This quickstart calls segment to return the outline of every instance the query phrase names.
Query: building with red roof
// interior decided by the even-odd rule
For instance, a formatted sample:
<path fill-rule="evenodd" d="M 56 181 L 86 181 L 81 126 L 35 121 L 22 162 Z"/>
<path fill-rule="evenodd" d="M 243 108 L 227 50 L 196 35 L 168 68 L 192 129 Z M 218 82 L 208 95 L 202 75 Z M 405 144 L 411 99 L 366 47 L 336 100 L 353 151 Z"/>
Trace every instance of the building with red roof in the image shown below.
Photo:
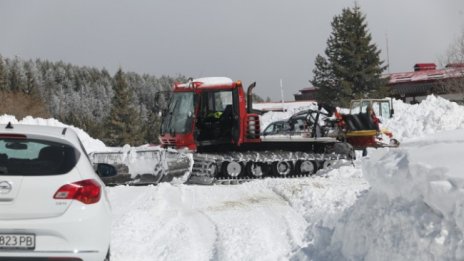
<path fill-rule="evenodd" d="M 419 63 L 414 65 L 414 72 L 393 73 L 385 75 L 389 80 L 388 85 L 391 89 L 391 95 L 396 98 L 409 102 L 419 101 L 424 97 L 431 94 L 442 96 L 451 100 L 463 100 L 463 93 L 459 93 L 459 90 L 446 88 L 452 81 L 456 82 L 461 80 L 461 84 L 464 84 L 464 64 L 448 64 L 444 69 L 437 69 L 435 63 Z M 462 86 L 462 91 L 464 91 L 464 86 Z"/>
<path fill-rule="evenodd" d="M 464 64 L 448 64 L 444 69 L 438 69 L 435 63 L 418 63 L 414 65 L 414 71 L 409 72 L 405 72 L 385 74 L 384 77 L 389 79 L 388 84 L 390 88 L 390 95 L 395 98 L 408 102 L 414 103 L 420 101 L 428 95 L 433 94 L 446 98 L 453 101 L 464 103 Z M 294 96 L 296 101 L 305 100 L 314 100 L 318 89 L 317 87 L 308 87 L 300 90 Z M 451 86 L 455 88 L 448 88 Z"/>

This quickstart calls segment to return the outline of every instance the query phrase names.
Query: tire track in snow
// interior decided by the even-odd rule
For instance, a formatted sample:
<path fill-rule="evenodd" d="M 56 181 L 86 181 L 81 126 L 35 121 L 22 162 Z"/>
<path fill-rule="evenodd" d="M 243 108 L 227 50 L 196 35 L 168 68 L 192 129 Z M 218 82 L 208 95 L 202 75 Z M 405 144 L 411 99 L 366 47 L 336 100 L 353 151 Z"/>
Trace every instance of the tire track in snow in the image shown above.
<path fill-rule="evenodd" d="M 207 215 L 204 211 L 200 211 L 198 212 L 205 216 L 211 223 L 214 227 L 214 231 L 215 239 L 212 249 L 212 255 L 211 260 L 220 260 L 219 257 L 219 247 L 221 238 L 220 237 L 219 230 L 217 225 L 211 217 Z"/>
<path fill-rule="evenodd" d="M 204 206 L 204 210 L 202 212 L 210 218 L 217 228 L 217 242 L 215 248 L 216 254 L 212 260 L 255 260 L 284 259 L 296 248 L 294 242 L 298 242 L 298 239 L 302 237 L 301 231 L 304 226 L 300 226 L 302 221 L 281 198 L 275 195 L 260 181 L 252 185 L 222 186 L 217 186 L 212 190 L 221 190 L 221 195 L 213 202 Z M 209 191 L 215 194 L 220 191 Z M 257 189 L 252 187 L 258 185 Z"/>

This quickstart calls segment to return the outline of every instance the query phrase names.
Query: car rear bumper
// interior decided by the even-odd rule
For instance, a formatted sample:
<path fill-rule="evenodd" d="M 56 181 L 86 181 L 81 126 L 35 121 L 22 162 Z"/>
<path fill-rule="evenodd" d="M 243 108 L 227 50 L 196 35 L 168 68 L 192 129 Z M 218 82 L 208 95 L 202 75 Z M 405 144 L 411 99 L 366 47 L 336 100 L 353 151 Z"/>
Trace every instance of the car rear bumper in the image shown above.
<path fill-rule="evenodd" d="M 109 247 L 110 241 L 111 215 L 109 209 L 103 204 L 85 205 L 78 202 L 73 202 L 74 206 L 71 206 L 66 213 L 61 216 L 51 218 L 33 219 L 9 220 L 0 220 L 0 233 L 23 234 L 35 234 L 35 250 L 12 250 L 0 249 L 0 260 L 8 260 L 4 257 L 34 257 L 38 260 L 48 260 L 46 259 L 39 259 L 45 257 L 55 257 L 71 258 L 68 260 L 80 260 L 72 258 L 79 258 L 83 260 L 104 260 Z"/>
<path fill-rule="evenodd" d="M 105 255 L 102 256 L 100 253 L 89 253 L 85 252 L 71 253 L 59 253 L 47 252 L 43 253 L 39 252 L 34 252 L 33 254 L 29 253 L 21 253 L 10 253 L 4 256 L 0 256 L 0 261 L 51 261 L 49 260 L 58 261 L 56 260 L 63 261 L 100 261 L 104 260 Z"/>
<path fill-rule="evenodd" d="M 55 260 L 66 261 L 64 260 L 74 261 L 78 261 L 82 260 L 87 261 L 100 261 L 104 260 L 107 253 L 99 250 L 86 250 L 64 251 L 36 251 L 38 250 L 30 251 L 6 251 L 0 250 L 0 261 L 15 261 L 13 260 L 30 261 Z"/>

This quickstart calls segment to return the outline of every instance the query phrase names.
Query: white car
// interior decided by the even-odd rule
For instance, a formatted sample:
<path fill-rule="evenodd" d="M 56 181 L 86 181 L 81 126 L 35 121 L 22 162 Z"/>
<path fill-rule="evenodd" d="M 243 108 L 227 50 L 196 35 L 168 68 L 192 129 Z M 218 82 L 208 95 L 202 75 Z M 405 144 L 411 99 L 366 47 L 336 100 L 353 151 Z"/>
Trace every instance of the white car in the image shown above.
<path fill-rule="evenodd" d="M 9 124 L 0 126 L 0 260 L 74 260 L 97 261 L 109 260 L 110 244 L 111 210 L 104 184 L 96 173 L 77 135 L 72 129 L 66 128 L 29 125 Z M 114 168 L 102 165 L 100 169 L 107 175 L 112 175 Z"/>

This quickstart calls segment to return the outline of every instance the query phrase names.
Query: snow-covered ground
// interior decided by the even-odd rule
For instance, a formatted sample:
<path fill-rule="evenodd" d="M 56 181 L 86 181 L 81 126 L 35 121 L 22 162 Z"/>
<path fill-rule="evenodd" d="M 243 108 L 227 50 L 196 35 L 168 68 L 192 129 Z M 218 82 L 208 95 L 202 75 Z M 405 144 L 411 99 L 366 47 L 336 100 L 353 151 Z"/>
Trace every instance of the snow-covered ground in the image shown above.
<path fill-rule="evenodd" d="M 356 160 L 353 166 L 346 166 L 316 177 L 287 180 L 279 179 L 259 180 L 239 185 L 227 186 L 202 186 L 162 184 L 158 186 L 133 187 L 123 186 L 108 188 L 109 196 L 113 206 L 112 259 L 117 260 L 464 260 L 464 176 L 460 163 L 464 142 L 464 107 L 430 95 L 422 104 L 410 105 L 395 101 L 395 117 L 384 121 L 382 126 L 390 129 L 401 143 L 400 148 L 369 150 L 368 157 Z M 103 145 L 80 132 L 79 133 L 89 151 L 101 150 Z M 264 121 L 272 121 L 289 117 L 292 112 L 279 114 L 273 113 L 264 116 Z M 22 123 L 43 124 L 60 124 L 55 121 L 27 118 Z M 0 123 L 17 120 L 7 116 L 0 116 Z"/>

